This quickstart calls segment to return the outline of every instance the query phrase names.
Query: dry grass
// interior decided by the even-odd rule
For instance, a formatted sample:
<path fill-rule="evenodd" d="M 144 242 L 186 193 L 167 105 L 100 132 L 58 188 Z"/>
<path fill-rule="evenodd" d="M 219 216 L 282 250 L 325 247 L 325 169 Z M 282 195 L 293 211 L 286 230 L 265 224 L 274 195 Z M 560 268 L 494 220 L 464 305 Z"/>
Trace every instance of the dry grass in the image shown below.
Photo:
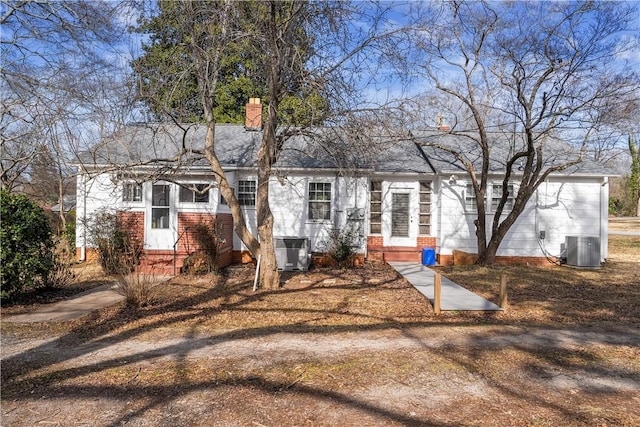
<path fill-rule="evenodd" d="M 378 264 L 350 270 L 326 269 L 284 274 L 281 290 L 252 292 L 253 268 L 233 267 L 218 275 L 182 276 L 160 286 L 155 304 L 137 309 L 121 303 L 74 322 L 24 325 L 2 323 L 3 340 L 58 337 L 52 344 L 23 352 L 24 356 L 2 359 L 3 425 L 72 425 L 80 422 L 90 425 L 385 425 L 456 425 L 533 426 L 638 425 L 639 421 L 640 348 L 633 341 L 640 317 L 640 237 L 611 236 L 611 257 L 605 268 L 594 270 L 551 267 L 442 268 L 448 277 L 496 301 L 500 274 L 508 274 L 510 308 L 504 313 L 434 313 L 427 301 L 391 269 Z M 598 332 L 630 332 L 628 341 L 552 341 L 556 328 L 575 330 L 577 337 Z M 538 340 L 527 342 L 522 335 L 541 328 L 548 333 Z M 348 349 L 363 338 L 369 339 L 369 347 Z M 294 338 L 307 345 L 313 352 L 285 340 Z M 227 354 L 218 346 L 243 346 Z M 176 346 L 175 339 L 193 344 L 193 348 Z M 259 352 L 257 343 L 271 343 Z"/>
<path fill-rule="evenodd" d="M 475 266 L 457 267 L 439 267 L 438 269 L 443 275 L 488 299 L 494 301 L 498 300 L 500 278 L 503 274 L 507 275 L 509 306 L 507 312 L 502 316 L 503 320 L 536 324 L 555 325 L 586 325 L 591 326 L 611 324 L 620 325 L 637 325 L 640 321 L 640 237 L 612 235 L 609 242 L 610 257 L 602 268 L 594 269 L 582 269 L 551 265 L 545 268 L 521 265 L 487 268 Z"/>
<path fill-rule="evenodd" d="M 609 219 L 609 230 L 616 231 L 629 231 L 640 232 L 640 217 L 626 217 L 618 218 L 614 217 Z"/>
<path fill-rule="evenodd" d="M 356 328 L 377 325 L 406 325 L 442 323 L 509 324 L 607 326 L 638 325 L 640 315 L 640 237 L 610 236 L 610 259 L 601 269 L 577 269 L 564 266 L 534 267 L 523 265 L 487 268 L 474 266 L 437 268 L 447 277 L 492 301 L 497 302 L 501 274 L 507 274 L 509 306 L 505 313 L 445 312 L 436 317 L 425 298 L 387 266 L 373 263 L 359 269 L 317 269 L 307 272 L 284 273 L 282 288 L 276 291 L 252 291 L 253 269 L 248 266 L 228 268 L 222 275 L 180 276 L 154 289 L 154 305 L 138 308 L 119 305 L 102 310 L 89 317 L 61 325 L 21 325 L 3 324 L 2 332 L 34 337 L 47 332 L 49 327 L 90 334 L 119 333 L 130 329 L 148 334 L 194 333 L 261 328 L 277 328 L 289 330 L 329 328 Z M 24 311 L 24 307 L 3 308 L 3 316 Z M 88 283 L 100 283 L 92 276 Z"/>

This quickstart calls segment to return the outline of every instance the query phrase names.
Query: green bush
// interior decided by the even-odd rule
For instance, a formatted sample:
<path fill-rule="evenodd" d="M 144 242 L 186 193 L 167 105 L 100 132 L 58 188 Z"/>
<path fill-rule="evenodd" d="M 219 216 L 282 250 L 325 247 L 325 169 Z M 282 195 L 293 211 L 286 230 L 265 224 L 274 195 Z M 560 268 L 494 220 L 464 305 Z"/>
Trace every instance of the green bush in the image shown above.
<path fill-rule="evenodd" d="M 352 264 L 358 248 L 360 247 L 361 236 L 359 227 L 353 226 L 347 226 L 341 229 L 331 229 L 328 234 L 328 238 L 322 241 L 321 245 L 325 247 L 325 252 L 333 258 L 339 265 Z"/>
<path fill-rule="evenodd" d="M 0 296 L 4 299 L 13 299 L 20 292 L 44 285 L 44 280 L 54 266 L 55 260 L 53 249 L 52 228 L 49 220 L 44 210 L 24 196 L 20 195 L 10 194 L 5 191 L 0 191 L 0 240 L 1 244 L 0 257 L 0 267 L 1 285 Z"/>

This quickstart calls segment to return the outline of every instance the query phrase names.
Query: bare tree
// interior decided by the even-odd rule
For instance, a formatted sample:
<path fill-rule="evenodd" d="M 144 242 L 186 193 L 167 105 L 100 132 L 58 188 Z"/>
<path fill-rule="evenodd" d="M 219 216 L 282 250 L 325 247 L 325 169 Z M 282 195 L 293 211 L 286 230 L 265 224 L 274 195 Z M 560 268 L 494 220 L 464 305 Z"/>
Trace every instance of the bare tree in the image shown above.
<path fill-rule="evenodd" d="M 78 141 L 102 127 L 104 93 L 114 75 L 114 68 L 119 68 L 115 47 L 124 32 L 120 29 L 119 18 L 120 4 L 108 2 L 46 1 L 3 1 L 0 14 L 2 56 L 1 79 L 0 142 L 2 154 L 0 172 L 0 185 L 7 190 L 21 190 L 30 180 L 30 169 L 35 159 L 46 150 L 50 155 L 51 166 L 57 171 L 59 203 L 63 203 L 66 181 L 70 172 L 69 161 L 77 149 Z"/>
<path fill-rule="evenodd" d="M 172 4 L 163 11 L 173 27 L 172 36 L 182 55 L 175 55 L 175 75 L 159 78 L 162 84 L 189 79 L 194 74 L 207 131 L 203 150 L 184 145 L 173 159 L 153 159 L 155 163 L 172 164 L 171 171 L 175 173 L 185 161 L 185 156 L 201 156 L 208 161 L 222 195 L 229 206 L 234 220 L 234 231 L 254 256 L 261 258 L 259 283 L 266 288 L 276 288 L 280 285 L 273 241 L 273 217 L 269 204 L 269 180 L 286 141 L 293 135 L 313 136 L 315 126 L 323 124 L 330 117 L 335 117 L 347 110 L 346 103 L 354 104 L 359 98 L 352 96 L 353 82 L 348 80 L 358 73 L 344 71 L 351 65 L 365 63 L 359 60 L 364 51 L 382 37 L 379 33 L 382 27 L 376 23 L 363 32 L 344 31 L 351 15 L 361 12 L 349 4 L 294 1 L 289 2 L 273 1 L 254 3 L 249 9 L 242 2 L 224 0 L 216 2 L 180 2 Z M 244 43 L 243 48 L 254 49 L 253 55 L 264 59 L 265 69 L 262 78 L 266 83 L 266 99 L 268 103 L 261 140 L 257 155 L 257 178 L 256 211 L 258 231 L 257 236 L 252 234 L 247 227 L 242 210 L 215 151 L 215 113 L 218 100 L 216 94 L 225 55 L 235 50 L 235 42 L 251 40 L 249 44 Z M 160 98 L 145 83 L 143 96 Z M 374 7 L 364 12 L 370 16 L 379 16 L 380 11 Z M 293 103 L 299 115 L 284 113 L 292 106 L 285 103 Z M 172 116 L 172 106 L 167 104 L 163 116 Z M 174 117 L 174 125 L 180 126 L 179 117 Z"/>
<path fill-rule="evenodd" d="M 460 146 L 442 143 L 438 137 L 424 143 L 449 152 L 463 165 L 471 180 L 477 206 L 476 233 L 479 264 L 492 264 L 502 240 L 538 187 L 549 175 L 580 163 L 590 142 L 598 138 L 604 110 L 618 99 L 637 92 L 640 79 L 632 69 L 614 66 L 624 50 L 637 48 L 637 40 L 623 41 L 619 35 L 628 29 L 637 13 L 636 7 L 628 3 L 594 2 L 559 3 L 553 2 L 523 3 L 455 2 L 421 5 L 412 11 L 413 26 L 409 32 L 409 50 L 404 56 L 411 59 L 404 69 L 412 69 L 430 90 L 436 108 L 447 121 L 441 128 L 456 136 Z M 489 173 L 502 173 L 502 193 L 492 218 L 487 216 L 486 201 Z M 566 146 L 562 158 L 558 154 L 558 140 L 572 142 L 573 148 Z M 509 194 L 510 183 L 517 190 L 510 210 L 504 208 L 513 194 Z"/>

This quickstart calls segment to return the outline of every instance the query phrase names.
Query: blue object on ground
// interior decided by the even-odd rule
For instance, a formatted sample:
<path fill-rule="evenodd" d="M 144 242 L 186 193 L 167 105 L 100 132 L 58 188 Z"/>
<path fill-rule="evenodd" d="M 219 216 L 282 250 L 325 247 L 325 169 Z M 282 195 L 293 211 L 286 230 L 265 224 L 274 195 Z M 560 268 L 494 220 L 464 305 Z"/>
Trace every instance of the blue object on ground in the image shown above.
<path fill-rule="evenodd" d="M 430 247 L 424 247 L 422 251 L 422 264 L 426 266 L 432 266 L 436 264 L 435 257 L 435 249 Z"/>

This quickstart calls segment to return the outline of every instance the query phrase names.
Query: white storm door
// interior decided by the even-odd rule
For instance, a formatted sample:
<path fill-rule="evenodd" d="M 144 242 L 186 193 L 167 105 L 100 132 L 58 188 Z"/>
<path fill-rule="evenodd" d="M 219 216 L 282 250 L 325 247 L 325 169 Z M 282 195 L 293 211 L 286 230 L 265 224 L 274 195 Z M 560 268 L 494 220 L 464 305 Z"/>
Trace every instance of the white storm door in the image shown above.
<path fill-rule="evenodd" d="M 176 237 L 176 220 L 175 204 L 173 199 L 172 188 L 171 184 L 156 183 L 152 185 L 151 199 L 147 205 L 147 211 L 145 225 L 146 231 L 145 236 L 145 249 L 166 250 L 173 249 L 173 245 Z"/>
<path fill-rule="evenodd" d="M 417 205 L 415 191 L 411 189 L 396 190 L 392 189 L 388 193 L 387 204 L 389 212 L 388 217 L 389 220 L 386 232 L 386 245 L 391 246 L 415 246 L 417 243 L 418 220 L 417 222 Z"/>

